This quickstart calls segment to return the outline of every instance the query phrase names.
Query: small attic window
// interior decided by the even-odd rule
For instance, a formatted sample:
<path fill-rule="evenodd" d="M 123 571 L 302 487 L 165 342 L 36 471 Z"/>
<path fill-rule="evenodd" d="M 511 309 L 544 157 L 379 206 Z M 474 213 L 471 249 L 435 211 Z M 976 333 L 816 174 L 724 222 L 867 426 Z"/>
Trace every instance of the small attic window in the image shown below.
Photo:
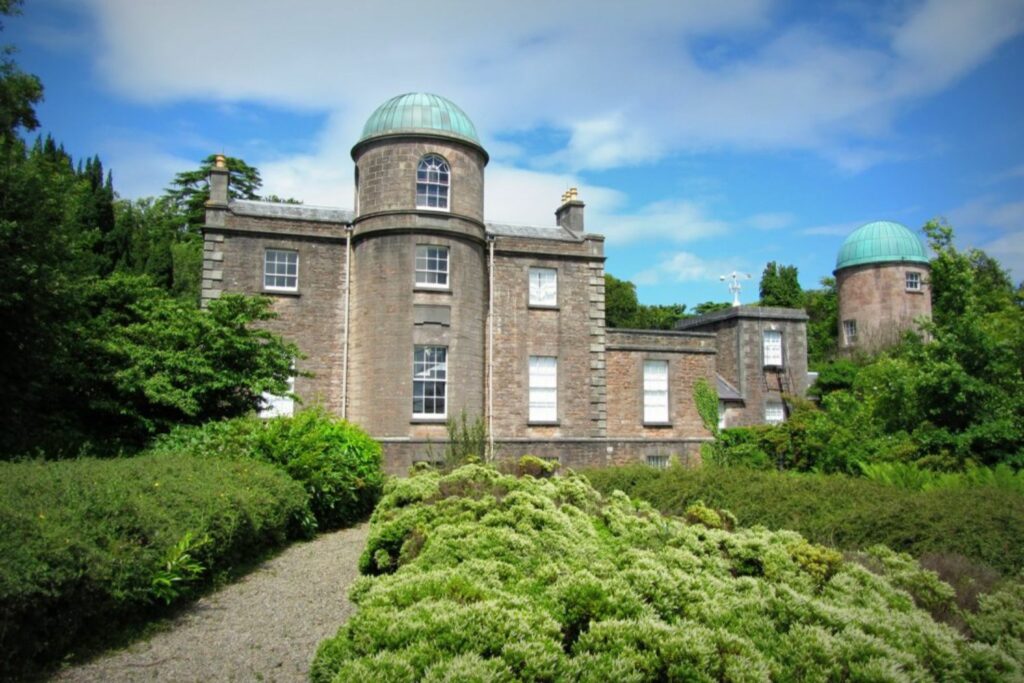
<path fill-rule="evenodd" d="M 425 209 L 449 211 L 450 169 L 448 162 L 436 154 L 430 154 L 425 156 L 420 160 L 417 171 L 416 194 L 416 207 Z"/>

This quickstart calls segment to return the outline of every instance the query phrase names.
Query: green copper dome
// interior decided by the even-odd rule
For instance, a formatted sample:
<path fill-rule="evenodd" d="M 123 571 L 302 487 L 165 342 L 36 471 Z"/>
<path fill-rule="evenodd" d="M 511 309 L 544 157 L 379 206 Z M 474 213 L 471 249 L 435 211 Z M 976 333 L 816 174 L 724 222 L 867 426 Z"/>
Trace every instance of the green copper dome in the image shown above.
<path fill-rule="evenodd" d="M 836 264 L 836 270 L 852 266 L 875 263 L 894 262 L 911 262 L 928 263 L 928 258 L 922 242 L 910 229 L 899 223 L 887 221 L 875 221 L 861 226 L 846 238 L 838 253 Z"/>
<path fill-rule="evenodd" d="M 367 121 L 364 127 L 360 142 L 374 137 L 400 133 L 417 133 L 440 134 L 466 140 L 479 146 L 480 142 L 474 125 L 469 118 L 459 107 L 449 100 L 441 96 L 425 93 L 408 93 L 392 98 L 377 108 Z"/>

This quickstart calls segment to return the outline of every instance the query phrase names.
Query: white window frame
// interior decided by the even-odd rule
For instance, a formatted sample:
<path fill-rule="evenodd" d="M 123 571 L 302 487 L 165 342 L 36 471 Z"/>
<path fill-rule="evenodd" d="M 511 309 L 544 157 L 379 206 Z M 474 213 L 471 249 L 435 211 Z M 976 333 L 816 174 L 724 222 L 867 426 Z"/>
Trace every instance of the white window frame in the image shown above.
<path fill-rule="evenodd" d="M 785 421 L 785 409 L 783 403 L 775 401 L 769 401 L 764 404 L 764 419 L 767 424 L 779 424 Z"/>
<path fill-rule="evenodd" d="M 857 326 L 855 318 L 842 321 L 844 341 L 846 346 L 850 346 L 856 344 L 857 340 Z"/>
<path fill-rule="evenodd" d="M 529 272 L 529 305 L 536 306 L 556 307 L 558 303 L 558 272 L 556 268 L 538 267 L 530 267 Z"/>
<path fill-rule="evenodd" d="M 669 424 L 669 360 L 644 360 L 643 365 L 643 424 Z"/>
<path fill-rule="evenodd" d="M 447 417 L 447 389 L 448 383 L 447 364 L 448 346 L 416 345 L 414 349 L 413 366 L 413 397 L 412 412 L 413 418 L 428 419 L 443 419 Z"/>
<path fill-rule="evenodd" d="M 298 291 L 299 264 L 299 251 L 293 250 L 266 248 L 264 258 L 263 289 L 271 291 Z M 283 280 L 283 285 L 279 280 Z"/>
<path fill-rule="evenodd" d="M 294 415 L 295 400 L 290 394 L 294 394 L 295 382 L 295 377 L 293 375 L 287 378 L 287 389 L 285 394 L 281 395 L 272 394 L 264 391 L 261 395 L 261 406 L 258 412 L 259 417 L 265 419 L 277 417 L 290 417 Z"/>
<path fill-rule="evenodd" d="M 557 387 L 558 371 L 557 357 L 551 356 L 529 356 L 529 362 L 528 373 L 529 377 L 528 382 L 529 393 L 528 400 L 528 422 L 533 423 L 556 423 L 558 419 L 558 391 Z"/>
<path fill-rule="evenodd" d="M 906 291 L 913 292 L 917 292 L 921 291 L 921 273 L 918 271 L 907 271 L 905 274 L 905 285 Z"/>
<path fill-rule="evenodd" d="M 416 246 L 415 261 L 415 286 L 420 288 L 441 289 L 450 289 L 450 252 L 449 247 L 441 245 L 430 245 L 424 244 Z"/>
<path fill-rule="evenodd" d="M 783 333 L 779 330 L 763 330 L 763 358 L 765 367 L 783 367 Z"/>
<path fill-rule="evenodd" d="M 449 163 L 442 157 L 436 154 L 428 154 L 421 158 L 417 166 L 416 185 L 416 208 L 433 211 L 450 211 L 451 172 Z"/>

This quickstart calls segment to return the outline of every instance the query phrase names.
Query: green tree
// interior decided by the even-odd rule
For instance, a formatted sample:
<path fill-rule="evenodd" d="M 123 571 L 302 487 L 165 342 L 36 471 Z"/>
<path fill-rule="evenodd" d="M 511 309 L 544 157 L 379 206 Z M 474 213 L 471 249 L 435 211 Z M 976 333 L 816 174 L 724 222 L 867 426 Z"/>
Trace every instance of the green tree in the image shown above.
<path fill-rule="evenodd" d="M 606 326 L 616 328 L 629 327 L 629 323 L 636 317 L 639 306 L 635 285 L 629 281 L 619 279 L 610 274 L 605 274 L 605 306 Z"/>
<path fill-rule="evenodd" d="M 694 310 L 696 315 L 703 315 L 731 308 L 731 304 L 727 302 L 721 302 L 705 301 L 695 306 Z"/>
<path fill-rule="evenodd" d="M 791 308 L 803 308 L 803 293 L 798 281 L 798 272 L 795 265 L 780 266 L 774 261 L 770 261 L 765 268 L 759 286 L 761 305 Z"/>
<path fill-rule="evenodd" d="M 685 317 L 685 304 L 645 305 L 638 302 L 635 286 L 632 282 L 616 278 L 609 274 L 605 274 L 605 304 L 606 326 L 615 328 L 636 329 L 658 329 L 669 330 L 674 328 L 676 322 Z"/>
<path fill-rule="evenodd" d="M 952 227 L 934 221 L 925 226 L 935 256 L 931 261 L 934 319 L 924 327 L 931 341 L 913 337 L 858 372 L 853 391 L 871 406 L 875 417 L 888 433 L 903 431 L 912 434 L 924 459 L 922 463 L 944 468 L 1007 462 L 1019 467 L 1024 464 L 1024 312 L 1015 302 L 1012 284 L 995 260 L 976 250 L 961 252 L 954 246 Z"/>
<path fill-rule="evenodd" d="M 217 156 L 212 154 L 202 160 L 198 168 L 178 173 L 165 191 L 165 195 L 185 218 L 189 231 L 197 234 L 205 221 L 205 205 L 210 196 L 209 177 Z M 241 159 L 227 156 L 225 160 L 229 173 L 229 198 L 253 200 L 259 199 L 258 191 L 263 186 L 259 171 Z"/>
<path fill-rule="evenodd" d="M 118 274 L 95 282 L 86 301 L 87 314 L 75 327 L 83 343 L 79 350 L 79 368 L 89 396 L 84 407 L 91 425 L 104 425 L 102 432 L 134 445 L 177 424 L 195 424 L 214 419 L 241 415 L 258 407 L 262 392 L 285 394 L 298 348 L 254 324 L 274 317 L 268 298 L 225 295 L 203 311 L 173 298 L 145 277 Z"/>
<path fill-rule="evenodd" d="M 811 367 L 817 367 L 833 358 L 837 349 L 838 321 L 838 301 L 835 278 L 825 277 L 820 280 L 821 288 L 805 291 L 803 295 L 803 305 L 809 317 L 807 325 L 808 351 L 808 360 Z"/>

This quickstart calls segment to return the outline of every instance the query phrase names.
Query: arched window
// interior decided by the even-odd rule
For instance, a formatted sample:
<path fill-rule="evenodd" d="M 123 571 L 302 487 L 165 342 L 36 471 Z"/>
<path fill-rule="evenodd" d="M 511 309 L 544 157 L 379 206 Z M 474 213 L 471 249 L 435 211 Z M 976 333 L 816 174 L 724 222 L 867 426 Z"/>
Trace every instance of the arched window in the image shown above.
<path fill-rule="evenodd" d="M 431 154 L 422 158 L 417 168 L 416 201 L 416 208 L 422 208 L 444 210 L 449 210 L 450 171 L 449 164 L 441 156 Z"/>

